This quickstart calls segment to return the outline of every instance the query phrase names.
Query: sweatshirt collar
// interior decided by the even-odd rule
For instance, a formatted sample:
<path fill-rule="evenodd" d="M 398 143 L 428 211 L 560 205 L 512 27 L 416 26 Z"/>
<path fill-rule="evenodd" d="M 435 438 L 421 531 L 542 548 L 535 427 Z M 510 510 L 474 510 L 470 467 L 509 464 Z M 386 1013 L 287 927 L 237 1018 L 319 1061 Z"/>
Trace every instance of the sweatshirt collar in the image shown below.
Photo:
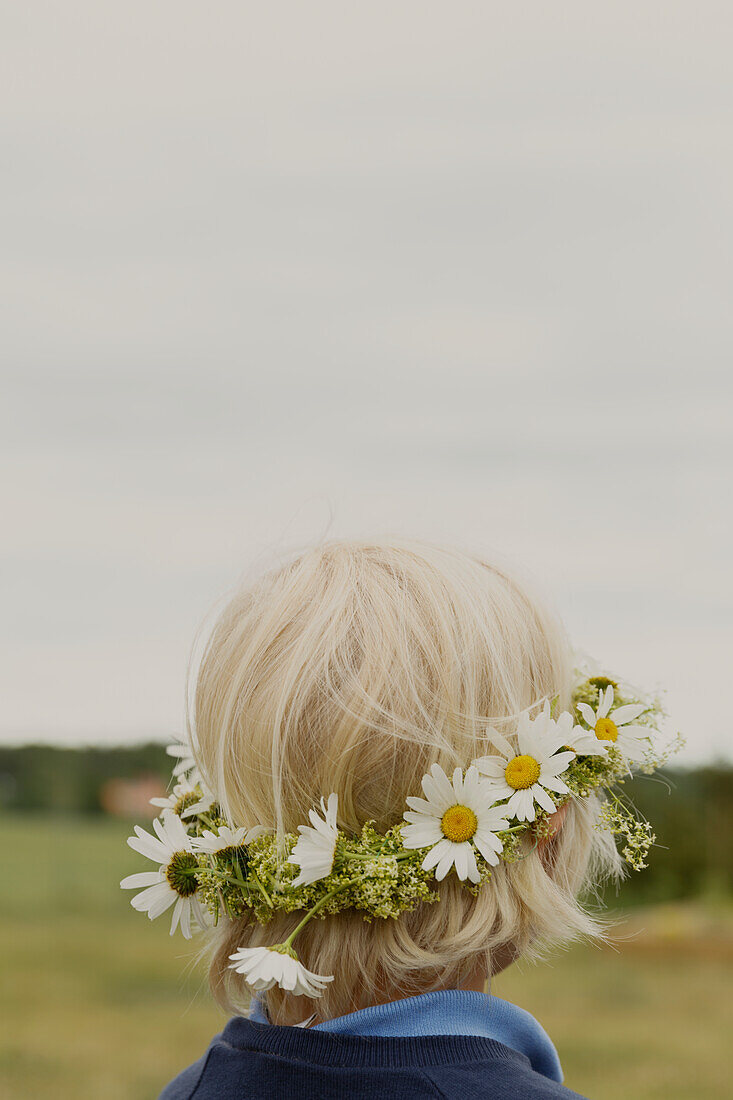
<path fill-rule="evenodd" d="M 526 1011 L 495 996 L 468 990 L 443 990 L 422 994 L 367 1008 L 317 1024 L 309 1030 L 345 1035 L 384 1037 L 422 1037 L 432 1035 L 450 1035 L 475 1036 L 492 1039 L 526 1056 L 534 1070 L 554 1081 L 562 1083 L 563 1075 L 558 1055 L 548 1035 L 537 1021 Z M 248 1019 L 261 1024 L 269 1024 L 260 999 L 254 996 Z M 308 1020 L 297 1026 L 303 1027 Z"/>

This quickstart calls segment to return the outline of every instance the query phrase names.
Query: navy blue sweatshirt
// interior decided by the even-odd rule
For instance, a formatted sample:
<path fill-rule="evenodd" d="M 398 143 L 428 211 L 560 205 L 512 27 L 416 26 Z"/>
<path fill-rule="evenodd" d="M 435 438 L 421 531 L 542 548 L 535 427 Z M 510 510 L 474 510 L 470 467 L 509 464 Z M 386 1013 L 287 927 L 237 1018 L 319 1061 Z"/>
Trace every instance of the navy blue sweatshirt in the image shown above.
<path fill-rule="evenodd" d="M 256 1001 L 250 1019 L 232 1018 L 201 1059 L 178 1076 L 161 1094 L 160 1100 L 280 1100 L 412 1100 L 416 1098 L 491 1100 L 569 1100 L 580 1095 L 561 1086 L 562 1075 L 554 1047 L 538 1023 L 523 1010 L 485 994 L 456 990 L 427 994 L 357 1012 L 311 1028 L 274 1026 L 268 1023 Z"/>

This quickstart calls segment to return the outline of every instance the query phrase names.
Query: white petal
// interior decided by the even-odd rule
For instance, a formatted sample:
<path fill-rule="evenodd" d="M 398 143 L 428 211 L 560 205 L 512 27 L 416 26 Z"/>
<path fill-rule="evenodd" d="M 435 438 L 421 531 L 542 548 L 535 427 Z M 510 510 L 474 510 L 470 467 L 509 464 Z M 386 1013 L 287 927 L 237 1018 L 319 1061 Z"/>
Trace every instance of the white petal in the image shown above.
<path fill-rule="evenodd" d="M 138 826 L 134 827 L 142 834 L 135 837 L 130 837 L 126 840 L 129 846 L 140 854 L 158 864 L 166 863 L 170 854 L 169 848 L 145 832 Z"/>
<path fill-rule="evenodd" d="M 180 919 L 180 928 L 185 939 L 192 939 L 191 918 L 191 905 L 189 899 L 181 899 L 183 902 Z"/>
<path fill-rule="evenodd" d="M 467 783 L 471 787 L 473 787 L 480 784 L 480 777 L 477 768 L 472 763 L 466 770 L 464 781 L 464 790 Z"/>
<path fill-rule="evenodd" d="M 433 823 L 437 825 L 440 819 L 435 815 L 422 812 L 408 810 L 403 813 L 403 819 L 413 824 Z"/>
<path fill-rule="evenodd" d="M 435 870 L 435 879 L 441 882 L 454 864 L 456 849 L 460 846 L 450 842 L 450 850 L 442 857 Z"/>
<path fill-rule="evenodd" d="M 507 765 L 507 760 L 503 758 L 487 756 L 475 759 L 472 764 L 484 775 L 494 778 L 500 778 L 504 776 Z"/>
<path fill-rule="evenodd" d="M 149 887 L 131 899 L 131 905 L 138 911 L 147 912 L 151 920 L 155 919 L 170 907 L 176 901 L 176 895 L 167 882 L 163 881 Z"/>
<path fill-rule="evenodd" d="M 473 848 L 470 844 L 467 853 L 467 876 L 475 885 L 481 881 L 481 877 L 479 873 Z"/>
<path fill-rule="evenodd" d="M 484 859 L 488 864 L 493 866 L 498 864 L 499 860 L 499 856 L 493 845 L 489 843 L 485 834 L 475 834 L 473 840 L 476 847 Z M 497 841 L 499 847 L 498 851 L 501 851 L 501 843 Z"/>
<path fill-rule="evenodd" d="M 612 685 L 609 685 L 601 694 L 599 698 L 599 705 L 597 713 L 599 718 L 606 717 L 613 704 L 614 696 L 614 689 Z"/>
<path fill-rule="evenodd" d="M 321 996 L 326 984 L 333 980 L 333 976 L 324 976 L 318 975 L 308 970 L 297 960 L 288 957 L 287 961 L 290 965 L 288 968 L 294 976 L 293 992 L 297 995 L 303 995 L 315 998 Z"/>
<path fill-rule="evenodd" d="M 523 789 L 515 792 L 513 799 L 515 806 L 515 815 L 519 821 L 535 821 L 535 813 L 534 800 L 530 789 Z"/>
<path fill-rule="evenodd" d="M 264 948 L 240 948 L 229 956 L 229 961 L 236 965 L 229 967 L 240 973 L 244 972 L 246 967 L 248 969 L 255 959 L 261 956 Z"/>
<path fill-rule="evenodd" d="M 521 809 L 521 800 L 520 796 L 522 792 L 517 790 L 513 792 L 506 805 L 507 815 L 510 819 L 515 818 L 521 820 L 518 815 Z"/>
<path fill-rule="evenodd" d="M 566 751 L 555 754 L 551 757 L 543 769 L 543 773 L 556 776 L 566 771 L 575 758 L 575 752 Z"/>
<path fill-rule="evenodd" d="M 313 870 L 303 869 L 296 878 L 292 880 L 292 886 L 296 888 L 305 885 L 309 885 L 323 878 L 327 877 L 330 872 L 330 868 L 324 871 L 321 867 Z"/>
<path fill-rule="evenodd" d="M 199 928 L 204 929 L 211 926 L 212 920 L 208 911 L 204 909 L 199 900 L 197 895 L 193 895 L 189 900 L 192 913 Z"/>
<path fill-rule="evenodd" d="M 635 738 L 626 738 L 620 733 L 618 738 L 615 744 L 623 756 L 634 762 L 642 762 L 649 751 L 649 745 L 641 742 Z"/>
<path fill-rule="evenodd" d="M 629 737 L 630 736 L 636 739 L 643 739 L 647 741 L 651 741 L 651 736 L 654 731 L 648 727 L 640 725 L 625 725 L 619 729 L 619 736 Z"/>
<path fill-rule="evenodd" d="M 160 871 L 149 871 L 136 873 L 128 876 L 120 882 L 120 887 L 124 889 L 136 889 L 153 885 L 164 880 Z"/>
<path fill-rule="evenodd" d="M 435 816 L 438 816 L 435 805 L 423 798 L 413 796 L 409 796 L 405 799 L 407 804 L 412 809 L 416 811 Z"/>
<path fill-rule="evenodd" d="M 503 805 L 493 806 L 483 811 L 478 819 L 478 827 L 477 832 L 487 832 L 492 833 L 509 828 L 509 823 L 506 818 L 507 806 Z"/>
<path fill-rule="evenodd" d="M 541 807 L 550 813 L 555 812 L 557 808 L 554 802 L 548 793 L 537 783 L 531 787 L 532 796 Z"/>
<path fill-rule="evenodd" d="M 467 849 L 470 850 L 470 846 L 465 843 L 454 844 L 453 860 L 458 877 L 463 881 L 468 877 L 468 853 Z"/>
<path fill-rule="evenodd" d="M 174 934 L 179 922 L 183 910 L 184 900 L 180 895 L 176 900 L 173 910 L 170 932 L 170 936 Z"/>
<path fill-rule="evenodd" d="M 260 947 L 258 948 L 240 948 L 229 956 L 229 960 L 235 962 L 239 965 L 246 964 L 263 954 L 265 948 Z"/>
<path fill-rule="evenodd" d="M 403 843 L 406 847 L 415 848 L 419 848 L 431 846 L 437 844 L 443 838 L 443 834 L 437 822 L 431 822 L 429 821 L 424 824 L 415 824 L 402 830 Z M 410 844 L 406 843 L 409 838 Z"/>
<path fill-rule="evenodd" d="M 604 743 L 593 734 L 583 730 L 572 738 L 571 745 L 579 755 L 591 755 L 604 756 L 608 754 Z M 581 727 L 575 727 L 580 731 Z"/>
<path fill-rule="evenodd" d="M 431 767 L 431 774 L 423 776 L 423 789 L 429 801 L 438 809 L 443 811 L 456 802 L 454 790 L 443 769 L 434 763 Z"/>
<path fill-rule="evenodd" d="M 509 798 L 515 793 L 515 789 L 510 787 L 505 782 L 499 783 L 492 780 L 487 780 L 487 784 L 489 784 L 491 797 L 497 802 L 499 802 Z"/>
<path fill-rule="evenodd" d="M 298 973 L 296 960 L 284 955 L 282 957 L 282 966 L 278 975 L 278 985 L 286 991 L 293 991 L 298 983 Z"/>
<path fill-rule="evenodd" d="M 496 747 L 506 760 L 511 759 L 515 754 L 514 749 L 506 737 L 493 728 L 490 728 L 487 732 L 487 736 L 491 743 Z"/>
<path fill-rule="evenodd" d="M 214 801 L 213 797 L 206 797 L 193 804 L 182 812 L 181 817 L 183 819 L 187 819 L 207 812 L 211 807 Z"/>
<path fill-rule="evenodd" d="M 556 723 L 557 731 L 559 736 L 566 738 L 570 736 L 575 727 L 575 723 L 573 715 L 568 711 L 563 711 L 558 717 Z"/>
<path fill-rule="evenodd" d="M 191 841 L 184 825 L 179 817 L 171 812 L 166 812 L 164 815 L 163 828 L 169 843 L 171 847 L 171 851 L 191 850 Z"/>
<path fill-rule="evenodd" d="M 325 816 L 328 823 L 333 829 L 337 829 L 338 796 L 336 792 L 332 792 L 329 796 Z"/>
<path fill-rule="evenodd" d="M 618 727 L 633 721 L 641 715 L 647 708 L 642 704 L 627 704 L 614 710 L 609 716 Z"/>
<path fill-rule="evenodd" d="M 597 721 L 597 715 L 587 703 L 578 703 L 577 708 L 588 725 L 592 728 L 594 728 Z"/>
<path fill-rule="evenodd" d="M 502 851 L 504 846 L 499 837 L 488 828 L 483 828 L 473 835 L 474 840 L 478 838 L 482 844 L 494 851 Z M 508 822 L 506 822 L 504 827 L 508 828 Z"/>
<path fill-rule="evenodd" d="M 160 817 L 153 820 L 152 825 L 153 829 L 157 835 L 158 839 L 168 848 L 169 846 L 169 842 L 163 820 Z M 137 826 L 136 825 L 135 830 L 138 835 L 142 835 L 144 831 Z"/>
<path fill-rule="evenodd" d="M 541 784 L 547 789 L 559 794 L 569 793 L 569 789 L 565 783 L 555 776 L 541 776 Z"/>
<path fill-rule="evenodd" d="M 429 870 L 433 867 L 443 858 L 445 854 L 450 852 L 452 848 L 452 842 L 444 837 L 440 842 L 433 847 L 426 855 L 422 863 L 422 869 Z"/>
<path fill-rule="evenodd" d="M 518 742 L 518 754 L 535 755 L 537 744 L 537 738 L 532 736 L 531 730 L 525 724 L 521 724 L 518 730 L 517 740 Z"/>
<path fill-rule="evenodd" d="M 481 777 L 479 771 L 474 765 L 470 765 L 463 780 L 463 803 L 478 813 L 483 806 L 490 803 L 491 799 L 488 794 L 488 786 Z"/>

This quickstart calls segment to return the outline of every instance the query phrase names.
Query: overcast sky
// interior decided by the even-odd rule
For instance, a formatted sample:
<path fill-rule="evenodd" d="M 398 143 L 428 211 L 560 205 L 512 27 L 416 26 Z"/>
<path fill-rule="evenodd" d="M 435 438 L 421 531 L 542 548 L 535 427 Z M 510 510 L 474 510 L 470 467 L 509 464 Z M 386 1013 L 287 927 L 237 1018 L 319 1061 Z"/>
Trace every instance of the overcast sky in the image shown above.
<path fill-rule="evenodd" d="M 63 742 L 167 737 L 182 728 L 184 670 L 196 627 L 240 577 L 295 545 L 325 535 L 413 535 L 488 550 L 532 577 L 560 609 L 575 639 L 614 669 L 646 684 L 668 684 L 668 707 L 689 738 L 688 760 L 732 755 L 728 695 L 733 654 L 731 293 L 733 128 L 730 53 L 733 17 L 728 3 L 380 3 L 42 3 L 2 4 L 0 269 L 4 390 L 0 419 L 3 484 L 0 736 L 5 743 L 40 738 Z"/>

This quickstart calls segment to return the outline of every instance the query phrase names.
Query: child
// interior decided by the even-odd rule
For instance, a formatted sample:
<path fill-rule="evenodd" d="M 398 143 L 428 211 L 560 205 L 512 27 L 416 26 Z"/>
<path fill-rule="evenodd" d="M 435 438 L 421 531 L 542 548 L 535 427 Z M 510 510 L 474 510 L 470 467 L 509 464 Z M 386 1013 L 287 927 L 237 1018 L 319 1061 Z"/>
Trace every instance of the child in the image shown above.
<path fill-rule="evenodd" d="M 130 844 L 160 865 L 158 871 L 125 879 L 126 887 L 148 886 L 132 903 L 153 917 L 173 904 L 173 923 L 190 935 L 191 922 L 208 927 L 212 994 L 233 1017 L 203 1057 L 168 1085 L 160 1100 L 223 1100 L 227 1097 L 369 1098 L 570 1097 L 552 1042 L 530 1014 L 483 991 L 492 977 L 520 956 L 536 956 L 543 945 L 603 934 L 600 925 L 576 900 L 583 889 L 622 871 L 612 832 L 624 832 L 630 861 L 639 866 L 653 836 L 604 793 L 633 766 L 653 767 L 654 707 L 603 676 L 574 680 L 570 648 L 558 623 L 511 576 L 476 556 L 422 545 L 333 542 L 305 552 L 237 595 L 221 615 L 205 650 L 196 682 L 192 731 L 195 759 L 179 746 L 178 786 L 163 804 L 155 838 L 139 829 Z"/>

